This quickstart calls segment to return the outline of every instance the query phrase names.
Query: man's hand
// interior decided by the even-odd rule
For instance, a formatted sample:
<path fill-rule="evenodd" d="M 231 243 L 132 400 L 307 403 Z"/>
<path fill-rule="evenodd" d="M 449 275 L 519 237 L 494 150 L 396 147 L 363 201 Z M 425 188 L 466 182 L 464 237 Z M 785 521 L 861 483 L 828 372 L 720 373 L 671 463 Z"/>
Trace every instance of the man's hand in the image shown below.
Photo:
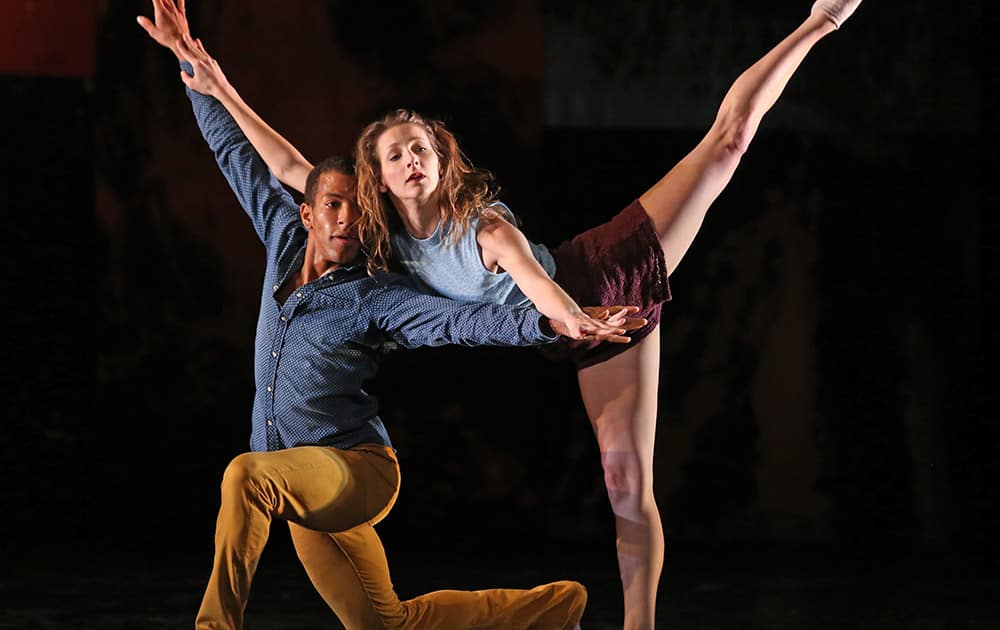
<path fill-rule="evenodd" d="M 583 311 L 592 319 L 602 322 L 608 326 L 583 333 L 574 339 L 605 341 L 615 343 L 628 343 L 632 340 L 625 333 L 639 328 L 647 324 L 647 319 L 627 317 L 640 309 L 636 306 L 615 306 L 582 307 Z M 562 321 L 547 319 L 550 326 L 555 333 L 565 336 L 569 336 L 569 331 Z"/>
<path fill-rule="evenodd" d="M 137 16 L 137 21 L 153 40 L 165 47 L 172 50 L 179 59 L 181 58 L 179 48 L 182 38 L 190 33 L 186 15 L 185 0 L 168 0 L 152 0 L 154 16 L 153 22 L 144 16 Z"/>

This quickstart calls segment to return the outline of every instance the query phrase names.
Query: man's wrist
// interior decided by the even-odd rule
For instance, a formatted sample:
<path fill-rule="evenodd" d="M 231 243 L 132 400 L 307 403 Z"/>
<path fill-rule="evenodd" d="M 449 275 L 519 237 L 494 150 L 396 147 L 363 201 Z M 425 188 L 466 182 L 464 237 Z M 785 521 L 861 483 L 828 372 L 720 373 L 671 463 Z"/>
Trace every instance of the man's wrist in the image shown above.
<path fill-rule="evenodd" d="M 174 39 L 168 47 L 178 60 L 178 62 L 183 61 L 183 56 L 181 51 L 180 40 L 179 36 L 178 38 Z"/>
<path fill-rule="evenodd" d="M 559 337 L 559 333 L 555 331 L 551 324 L 551 320 L 547 317 L 540 314 L 538 322 L 538 327 L 541 334 L 552 339 Z"/>

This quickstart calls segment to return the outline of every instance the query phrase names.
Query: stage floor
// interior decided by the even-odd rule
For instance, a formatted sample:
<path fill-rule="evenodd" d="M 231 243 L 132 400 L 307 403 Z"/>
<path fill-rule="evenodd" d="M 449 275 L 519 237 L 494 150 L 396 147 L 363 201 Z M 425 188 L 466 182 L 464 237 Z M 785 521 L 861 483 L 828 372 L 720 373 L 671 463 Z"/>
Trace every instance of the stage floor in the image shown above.
<path fill-rule="evenodd" d="M 675 630 L 947 630 L 1000 628 L 1000 577 L 990 571 L 972 570 L 962 562 L 924 563 L 919 556 L 885 563 L 871 556 L 866 562 L 843 562 L 829 556 L 792 550 L 726 553 L 716 547 L 699 562 L 699 553 L 688 549 L 672 566 L 669 561 L 661 583 L 657 627 Z M 0 587 L 0 629 L 130 630 L 191 628 L 205 580 L 208 558 L 196 562 L 175 556 L 166 562 L 151 550 L 148 557 L 136 556 L 125 562 L 98 557 L 59 569 L 51 559 L 41 564 L 23 557 L 5 570 Z M 397 590 L 403 598 L 440 588 L 526 587 L 557 578 L 577 579 L 588 587 L 589 601 L 582 627 L 592 630 L 621 628 L 620 588 L 613 567 L 570 570 L 565 557 L 554 567 L 521 562 L 520 569 L 498 564 L 483 568 L 473 564 L 421 566 L 401 557 L 392 570 Z M 247 630 L 309 630 L 341 627 L 317 596 L 286 548 L 264 553 L 245 618 Z"/>

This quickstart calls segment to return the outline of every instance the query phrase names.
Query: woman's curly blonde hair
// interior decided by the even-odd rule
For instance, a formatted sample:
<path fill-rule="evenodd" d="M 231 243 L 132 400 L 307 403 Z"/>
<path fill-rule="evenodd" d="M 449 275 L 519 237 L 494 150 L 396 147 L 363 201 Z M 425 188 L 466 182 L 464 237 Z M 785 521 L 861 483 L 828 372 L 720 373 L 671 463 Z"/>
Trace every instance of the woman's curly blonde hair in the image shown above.
<path fill-rule="evenodd" d="M 370 124 L 362 131 L 355 147 L 358 203 L 361 215 L 359 226 L 360 239 L 367 253 L 369 273 L 388 270 L 391 259 L 390 232 L 404 228 L 387 193 L 380 192 L 381 178 L 380 162 L 376 152 L 376 142 L 386 130 L 402 124 L 411 123 L 421 126 L 427 133 L 440 164 L 440 180 L 438 186 L 444 239 L 445 243 L 453 243 L 465 233 L 474 217 L 496 218 L 503 215 L 490 207 L 498 192 L 493 186 L 493 176 L 489 171 L 473 167 L 458 145 L 456 138 L 441 121 L 427 118 L 411 110 L 399 109 Z"/>

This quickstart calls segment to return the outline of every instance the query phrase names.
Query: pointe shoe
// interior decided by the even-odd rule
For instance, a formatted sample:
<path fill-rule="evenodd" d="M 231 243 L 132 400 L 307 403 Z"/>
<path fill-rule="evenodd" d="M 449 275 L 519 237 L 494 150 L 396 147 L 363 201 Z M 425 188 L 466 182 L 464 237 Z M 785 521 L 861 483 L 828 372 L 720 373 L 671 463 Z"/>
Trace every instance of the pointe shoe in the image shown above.
<path fill-rule="evenodd" d="M 816 0 L 812 7 L 811 13 L 820 12 L 827 17 L 839 28 L 857 8 L 861 3 L 862 0 Z"/>

